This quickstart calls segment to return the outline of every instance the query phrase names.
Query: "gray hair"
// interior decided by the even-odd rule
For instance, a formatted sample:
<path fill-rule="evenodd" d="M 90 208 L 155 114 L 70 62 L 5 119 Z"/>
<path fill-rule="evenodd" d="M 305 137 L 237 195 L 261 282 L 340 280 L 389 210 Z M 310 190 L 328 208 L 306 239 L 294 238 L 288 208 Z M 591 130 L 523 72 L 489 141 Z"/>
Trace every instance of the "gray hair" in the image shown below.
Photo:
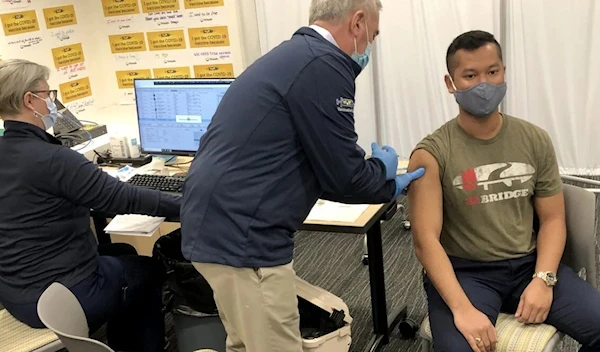
<path fill-rule="evenodd" d="M 0 62 L 0 116 L 18 115 L 23 105 L 23 101 L 24 95 L 28 92 L 34 91 L 39 88 L 41 83 L 48 80 L 50 75 L 50 70 L 46 67 L 26 60 L 16 59 L 12 59 Z"/>
<path fill-rule="evenodd" d="M 313 23 L 320 20 L 321 21 L 336 22 L 340 20 L 345 16 L 353 12 L 363 9 L 371 14 L 378 13 L 382 8 L 381 0 L 312 0 L 310 8 L 309 23 Z"/>

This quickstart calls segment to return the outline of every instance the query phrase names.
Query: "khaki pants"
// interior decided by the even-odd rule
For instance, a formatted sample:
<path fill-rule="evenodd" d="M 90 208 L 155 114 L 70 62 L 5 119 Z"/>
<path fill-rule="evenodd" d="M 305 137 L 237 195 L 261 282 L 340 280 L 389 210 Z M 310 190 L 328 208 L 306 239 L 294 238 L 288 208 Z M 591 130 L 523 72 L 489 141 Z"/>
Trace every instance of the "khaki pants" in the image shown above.
<path fill-rule="evenodd" d="M 295 286 L 295 274 L 291 263 L 283 266 L 253 269 L 249 268 L 236 268 L 217 264 L 193 263 L 194 267 L 208 282 L 213 290 L 216 303 L 220 317 L 227 333 L 227 352 L 302 352 L 302 341 L 300 333 L 298 304 Z"/>

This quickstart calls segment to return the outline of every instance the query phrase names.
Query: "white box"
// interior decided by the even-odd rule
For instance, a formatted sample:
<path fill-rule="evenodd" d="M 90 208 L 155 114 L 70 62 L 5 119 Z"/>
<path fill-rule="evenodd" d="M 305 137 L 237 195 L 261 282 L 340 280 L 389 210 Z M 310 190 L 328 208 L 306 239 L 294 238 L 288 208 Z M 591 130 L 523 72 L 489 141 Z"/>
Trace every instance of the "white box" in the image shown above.
<path fill-rule="evenodd" d="M 296 284 L 297 296 L 302 299 L 324 311 L 327 315 L 331 315 L 335 310 L 344 313 L 343 323 L 344 321 L 344 326 L 336 330 L 322 336 L 315 338 L 303 338 L 303 352 L 348 352 L 352 341 L 351 334 L 351 328 L 352 318 L 349 313 L 349 309 L 342 299 L 319 287 L 312 285 L 305 281 L 297 277 Z M 303 311 L 300 312 L 301 320 L 301 326 L 303 319 Z"/>

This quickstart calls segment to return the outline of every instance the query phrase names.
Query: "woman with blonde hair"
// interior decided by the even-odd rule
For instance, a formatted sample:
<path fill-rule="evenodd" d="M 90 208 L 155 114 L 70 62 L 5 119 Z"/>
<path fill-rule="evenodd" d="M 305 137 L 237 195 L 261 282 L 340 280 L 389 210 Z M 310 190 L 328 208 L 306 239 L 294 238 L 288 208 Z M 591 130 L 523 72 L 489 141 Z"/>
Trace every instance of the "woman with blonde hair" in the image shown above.
<path fill-rule="evenodd" d="M 17 319 L 34 328 L 44 328 L 37 314 L 37 301 L 44 290 L 55 281 L 63 284 L 73 292 L 83 307 L 91 332 L 107 322 L 108 343 L 114 350 L 131 351 L 162 351 L 164 347 L 164 321 L 161 292 L 164 271 L 151 258 L 134 255 L 108 256 L 99 254 L 95 237 L 90 228 L 90 209 L 115 213 L 133 213 L 171 217 L 179 216 L 180 198 L 157 191 L 138 188 L 111 177 L 79 153 L 61 145 L 60 141 L 45 131 L 52 127 L 59 116 L 55 103 L 56 91 L 50 89 L 47 81 L 50 73 L 49 68 L 24 60 L 8 60 L 0 63 L 0 115 L 4 122 L 5 132 L 0 141 L 0 254 L 0 303 Z"/>

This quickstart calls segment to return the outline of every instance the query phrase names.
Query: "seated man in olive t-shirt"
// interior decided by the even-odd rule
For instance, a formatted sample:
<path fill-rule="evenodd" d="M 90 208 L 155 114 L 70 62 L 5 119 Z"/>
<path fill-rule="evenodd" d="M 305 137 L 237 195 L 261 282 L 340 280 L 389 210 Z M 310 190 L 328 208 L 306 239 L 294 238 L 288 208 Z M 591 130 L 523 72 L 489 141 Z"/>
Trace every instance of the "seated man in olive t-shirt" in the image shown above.
<path fill-rule="evenodd" d="M 526 121 L 499 113 L 498 106 L 506 92 L 501 47 L 492 35 L 481 31 L 471 31 L 458 36 L 448 48 L 446 84 L 450 93 L 454 94 L 460 109 L 458 117 L 450 121 L 420 142 L 411 156 L 409 171 L 425 166 L 425 176 L 411 184 L 409 191 L 409 208 L 417 257 L 425 269 L 424 284 L 428 299 L 428 307 L 435 351 L 493 351 L 497 338 L 494 326 L 500 310 L 514 314 L 520 322 L 528 324 L 546 323 L 569 335 L 583 345 L 581 351 L 600 351 L 600 292 L 580 278 L 574 271 L 560 263 L 566 240 L 566 231 L 562 185 L 552 141 L 544 130 Z M 537 236 L 533 232 L 534 211 L 538 216 L 541 225 Z"/>

